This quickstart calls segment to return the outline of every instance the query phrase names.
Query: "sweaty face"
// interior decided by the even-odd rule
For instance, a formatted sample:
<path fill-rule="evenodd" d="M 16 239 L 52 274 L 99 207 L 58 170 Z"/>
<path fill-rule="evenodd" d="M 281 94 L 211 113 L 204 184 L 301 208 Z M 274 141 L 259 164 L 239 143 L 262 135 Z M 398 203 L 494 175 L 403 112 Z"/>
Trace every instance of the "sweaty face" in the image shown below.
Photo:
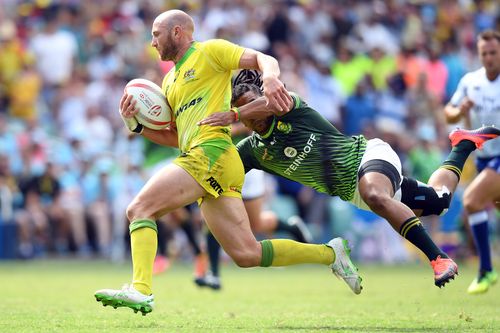
<path fill-rule="evenodd" d="M 270 123 L 271 117 L 267 117 L 269 118 L 254 120 L 256 119 L 250 119 L 242 120 L 242 122 L 246 127 L 251 129 L 260 134 L 265 133 L 269 127 Z M 244 93 L 240 98 L 235 101 L 234 106 L 240 107 L 251 102 L 260 97 L 259 95 L 252 91 L 247 91 L 249 92 Z"/>
<path fill-rule="evenodd" d="M 167 30 L 166 23 L 154 21 L 152 29 L 152 37 L 151 46 L 155 48 L 157 51 L 161 60 L 163 61 L 174 60 L 178 52 L 179 48 L 174 39 L 172 35 L 173 33 L 173 29 L 170 31 Z"/>
<path fill-rule="evenodd" d="M 495 39 L 487 41 L 483 40 L 478 40 L 478 52 L 481 62 L 485 68 L 487 72 L 493 72 L 500 73 L 500 42 Z"/>

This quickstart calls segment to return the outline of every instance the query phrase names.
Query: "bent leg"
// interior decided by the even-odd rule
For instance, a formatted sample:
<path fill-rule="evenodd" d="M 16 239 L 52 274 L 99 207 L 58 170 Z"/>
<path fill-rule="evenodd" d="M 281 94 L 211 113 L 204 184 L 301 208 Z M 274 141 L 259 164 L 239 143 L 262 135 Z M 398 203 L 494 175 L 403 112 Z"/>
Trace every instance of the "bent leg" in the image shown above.
<path fill-rule="evenodd" d="M 474 239 L 475 245 L 480 261 L 479 273 L 492 271 L 491 253 L 489 244 L 488 215 L 486 208 L 499 197 L 500 189 L 500 175 L 494 169 L 486 168 L 477 176 L 467 188 L 464 194 L 463 202 L 469 217 L 468 219 Z"/>
<path fill-rule="evenodd" d="M 149 180 L 133 200 L 127 209 L 127 216 L 130 221 L 147 218 L 147 219 L 156 220 L 167 213 L 176 209 L 190 204 L 205 195 L 205 191 L 189 173 L 180 167 L 174 164 L 170 164 L 154 175 Z"/>
<path fill-rule="evenodd" d="M 147 295 L 151 294 L 153 264 L 157 249 L 157 229 L 155 221 L 164 214 L 177 208 L 182 207 L 193 202 L 204 195 L 205 191 L 188 172 L 176 165 L 171 164 L 158 172 L 149 180 L 129 206 L 127 210 L 127 216 L 130 222 L 131 248 L 133 267 L 133 282 L 134 288 L 143 294 Z"/>
<path fill-rule="evenodd" d="M 500 193 L 500 174 L 494 170 L 489 168 L 486 168 L 472 181 L 465 191 L 464 196 L 464 205 L 468 212 L 471 213 L 477 212 L 483 210 L 497 199 Z"/>
<path fill-rule="evenodd" d="M 443 163 L 431 176 L 428 182 L 430 186 L 437 190 L 441 190 L 444 185 L 453 193 L 454 193 L 459 182 L 464 165 L 470 154 L 476 149 L 476 145 L 472 141 L 465 139 L 454 145 L 446 160 Z"/>
<path fill-rule="evenodd" d="M 404 177 L 401 186 L 401 202 L 413 210 L 414 214 L 418 216 L 441 215 L 447 212 L 451 201 L 451 193 L 444 185 L 441 190 L 437 190 L 429 185 L 407 177 Z"/>
<path fill-rule="evenodd" d="M 430 261 L 434 260 L 439 256 L 447 259 L 447 255 L 437 247 L 425 230 L 422 224 L 409 207 L 393 198 L 393 191 L 391 181 L 383 174 L 376 172 L 371 172 L 362 176 L 358 185 L 360 194 L 363 200 L 370 208 L 374 212 L 388 221 L 394 229 L 418 248 L 427 256 Z"/>
<path fill-rule="evenodd" d="M 252 232 L 248 218 L 242 200 L 238 198 L 221 196 L 217 198 L 209 197 L 204 198 L 200 208 L 210 231 L 229 256 L 233 259 L 238 266 L 245 267 L 252 267 L 260 265 L 261 255 L 261 247 Z"/>
<path fill-rule="evenodd" d="M 323 244 L 305 244 L 290 240 L 284 239 L 276 239 L 257 242 L 251 230 L 248 218 L 244 210 L 244 206 L 242 200 L 238 198 L 220 196 L 219 198 L 206 198 L 201 205 L 201 209 L 210 230 L 221 245 L 238 266 L 243 267 L 268 266 L 284 266 L 305 263 L 319 263 L 327 265 L 333 263 L 334 259 L 334 254 L 331 248 Z"/>

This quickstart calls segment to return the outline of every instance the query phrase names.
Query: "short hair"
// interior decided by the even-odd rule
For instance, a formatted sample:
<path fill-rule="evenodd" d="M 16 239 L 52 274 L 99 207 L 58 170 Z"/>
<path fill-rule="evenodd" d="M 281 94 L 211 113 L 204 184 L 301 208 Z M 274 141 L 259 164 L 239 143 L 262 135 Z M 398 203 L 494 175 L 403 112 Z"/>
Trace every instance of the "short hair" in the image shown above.
<path fill-rule="evenodd" d="M 496 39 L 499 43 L 500 41 L 500 33 L 499 31 L 491 30 L 485 30 L 479 34 L 477 40 L 482 40 L 487 41 L 494 40 Z"/>
<path fill-rule="evenodd" d="M 255 85 L 259 87 L 259 89 L 262 89 L 262 86 L 263 82 L 261 78 L 261 73 L 256 70 L 244 69 L 239 72 L 234 81 L 233 86 L 233 87 L 243 83 L 251 84 Z"/>
<path fill-rule="evenodd" d="M 232 96 L 231 100 L 231 104 L 233 104 L 242 96 L 248 91 L 252 91 L 261 96 L 262 94 L 262 86 L 263 82 L 261 78 L 261 74 L 258 70 L 242 69 L 235 78 L 233 84 Z"/>
<path fill-rule="evenodd" d="M 241 83 L 234 86 L 232 92 L 231 104 L 234 105 L 236 101 L 240 98 L 246 93 L 250 91 L 254 92 L 255 93 L 259 96 L 263 95 L 260 89 L 257 85 L 253 84 L 245 83 Z"/>

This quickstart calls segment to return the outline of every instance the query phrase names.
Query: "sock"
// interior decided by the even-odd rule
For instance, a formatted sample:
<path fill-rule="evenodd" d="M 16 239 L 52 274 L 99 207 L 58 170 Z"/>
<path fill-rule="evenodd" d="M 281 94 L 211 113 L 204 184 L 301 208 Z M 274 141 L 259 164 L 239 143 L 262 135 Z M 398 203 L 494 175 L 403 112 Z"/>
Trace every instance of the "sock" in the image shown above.
<path fill-rule="evenodd" d="M 135 289 L 143 294 L 148 295 L 152 294 L 152 276 L 153 264 L 157 249 L 157 225 L 153 220 L 145 219 L 137 219 L 130 224 L 129 228 L 131 239 L 131 249 L 133 268 L 133 285 Z"/>
<path fill-rule="evenodd" d="M 157 231 L 158 245 L 158 254 L 162 256 L 168 257 L 168 236 L 167 229 L 163 223 L 159 222 L 157 222 L 157 227 L 158 233 Z"/>
<path fill-rule="evenodd" d="M 213 235 L 209 232 L 207 234 L 207 248 L 210 264 L 210 269 L 213 275 L 217 277 L 219 276 L 219 252 L 220 246 L 218 242 Z"/>
<path fill-rule="evenodd" d="M 285 222 L 281 220 L 278 220 L 278 223 L 276 227 L 275 231 L 283 231 L 289 233 L 292 237 L 293 235 L 294 239 L 300 242 L 306 242 L 300 231 L 296 225 L 292 225 L 288 222 L 289 221 Z"/>
<path fill-rule="evenodd" d="M 198 256 L 201 252 L 201 250 L 196 238 L 194 231 L 193 225 L 191 221 L 192 220 L 186 220 L 188 221 L 184 221 L 181 225 L 181 228 L 185 233 L 190 244 L 194 252 L 195 256 Z"/>
<path fill-rule="evenodd" d="M 485 271 L 492 271 L 491 255 L 490 251 L 489 240 L 488 233 L 489 235 L 488 226 L 488 212 L 484 210 L 479 212 L 473 213 L 468 216 L 468 221 L 471 227 L 472 232 L 476 248 L 480 261 L 480 265 L 479 269 L 481 273 Z"/>
<path fill-rule="evenodd" d="M 467 159 L 471 152 L 475 150 L 476 148 L 475 144 L 469 140 L 463 140 L 453 147 L 450 153 L 447 158 L 440 167 L 451 171 L 457 175 L 458 179 L 460 179 L 462 170 Z"/>
<path fill-rule="evenodd" d="M 260 266 L 264 267 L 275 266 L 286 266 L 307 263 L 317 263 L 327 265 L 332 264 L 335 259 L 334 251 L 328 246 L 324 244 L 307 244 L 285 239 L 273 239 L 271 240 L 265 240 L 261 241 L 262 251 L 262 257 Z"/>
<path fill-rule="evenodd" d="M 400 234 L 423 252 L 427 257 L 430 261 L 435 260 L 437 256 L 441 256 L 441 258 L 449 258 L 441 249 L 440 250 L 432 240 L 428 234 L 420 221 L 418 217 L 414 216 L 405 221 L 401 227 L 399 231 Z"/>

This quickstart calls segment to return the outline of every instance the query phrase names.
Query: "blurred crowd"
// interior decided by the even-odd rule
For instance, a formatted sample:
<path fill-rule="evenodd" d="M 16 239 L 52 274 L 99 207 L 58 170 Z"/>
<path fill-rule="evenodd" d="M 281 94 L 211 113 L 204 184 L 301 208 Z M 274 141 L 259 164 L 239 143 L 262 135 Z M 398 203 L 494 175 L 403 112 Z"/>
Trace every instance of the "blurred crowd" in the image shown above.
<path fill-rule="evenodd" d="M 195 18 L 197 40 L 221 38 L 271 54 L 278 59 L 287 88 L 300 94 L 306 101 L 346 134 L 363 133 L 367 138 L 379 137 L 390 143 L 401 157 L 406 174 L 425 182 L 450 149 L 447 137 L 449 129 L 444 120 L 443 106 L 451 97 L 460 79 L 466 72 L 480 67 L 475 48 L 476 34 L 486 29 L 500 29 L 500 6 L 497 1 L 449 0 L 336 1 L 322 0 L 271 1 L 257 0 L 187 0 L 183 1 L 153 0 L 31 0 L 3 0 L 0 5 L 0 224 L 16 224 L 18 239 L 14 254 L 22 258 L 71 253 L 119 258 L 124 252 L 126 229 L 125 208 L 154 170 L 176 154 L 176 150 L 154 145 L 126 131 L 118 113 L 119 100 L 127 80 L 140 77 L 159 83 L 173 64 L 160 62 L 150 43 L 151 22 L 162 11 L 173 8 L 183 9 Z M 405 251 L 383 251 L 392 246 L 406 246 L 388 226 L 373 215 L 356 210 L 339 200 L 321 195 L 290 181 L 268 177 L 271 207 L 282 215 L 300 214 L 309 224 L 317 241 L 326 241 L 335 233 L 353 239 L 359 246 L 358 257 L 367 260 L 403 261 L 412 256 Z M 429 219 L 427 223 L 446 250 L 465 256 L 469 255 L 467 226 L 461 223 L 460 189 L 446 218 Z M 463 185 L 475 175 L 472 166 L 463 175 Z M 400 257 L 382 257 L 390 252 Z"/>

